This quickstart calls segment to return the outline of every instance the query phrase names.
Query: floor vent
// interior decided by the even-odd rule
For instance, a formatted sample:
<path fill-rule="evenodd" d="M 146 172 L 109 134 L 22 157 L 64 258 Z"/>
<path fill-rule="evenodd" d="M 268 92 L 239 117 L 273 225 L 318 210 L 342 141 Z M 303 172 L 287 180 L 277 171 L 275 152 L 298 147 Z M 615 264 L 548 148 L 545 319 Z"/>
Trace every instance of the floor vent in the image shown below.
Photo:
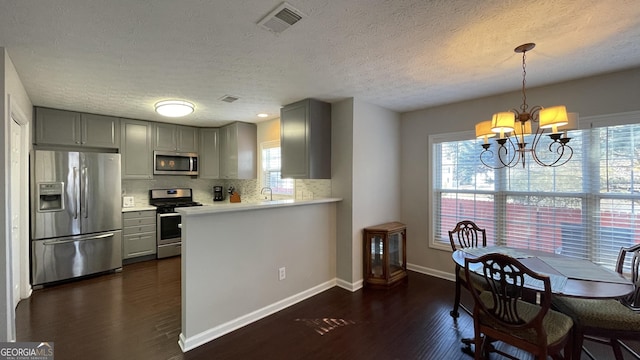
<path fill-rule="evenodd" d="M 240 98 L 235 96 L 229 95 L 224 95 L 223 97 L 219 98 L 219 100 L 230 103 L 232 103 L 239 99 Z"/>
<path fill-rule="evenodd" d="M 293 25 L 306 16 L 301 12 L 284 1 L 281 5 L 261 19 L 258 23 L 259 26 L 274 33 L 279 34 Z"/>

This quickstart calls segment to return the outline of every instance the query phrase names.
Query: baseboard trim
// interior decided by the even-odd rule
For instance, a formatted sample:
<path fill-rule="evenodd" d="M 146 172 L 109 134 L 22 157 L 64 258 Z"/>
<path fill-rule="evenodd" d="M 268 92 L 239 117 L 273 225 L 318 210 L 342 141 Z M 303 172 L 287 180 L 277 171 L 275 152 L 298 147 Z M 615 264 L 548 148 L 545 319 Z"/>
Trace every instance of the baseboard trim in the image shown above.
<path fill-rule="evenodd" d="M 354 292 L 362 288 L 363 286 L 363 279 L 359 279 L 361 280 L 354 282 L 356 283 L 351 283 L 341 279 L 337 279 L 336 284 L 339 287 L 349 291 Z"/>
<path fill-rule="evenodd" d="M 299 293 L 262 308 L 200 333 L 188 338 L 181 332 L 179 336 L 178 344 L 184 353 L 251 323 L 261 319 L 329 289 L 336 286 L 352 292 L 359 290 L 363 287 L 363 278 L 353 283 L 340 279 L 336 278 Z M 407 263 L 407 269 L 413 271 L 451 281 L 455 281 L 455 275 L 453 274 L 430 268 Z"/>
<path fill-rule="evenodd" d="M 331 280 L 299 293 L 279 301 L 215 327 L 202 332 L 188 338 L 181 332 L 179 336 L 178 344 L 183 352 L 186 352 L 242 327 L 286 308 L 306 299 L 336 286 L 337 280 L 333 279 Z"/>
<path fill-rule="evenodd" d="M 430 268 L 408 263 L 407 265 L 407 269 L 413 271 L 424 274 L 432 276 L 451 281 L 455 281 L 455 274 L 442 271 Z"/>

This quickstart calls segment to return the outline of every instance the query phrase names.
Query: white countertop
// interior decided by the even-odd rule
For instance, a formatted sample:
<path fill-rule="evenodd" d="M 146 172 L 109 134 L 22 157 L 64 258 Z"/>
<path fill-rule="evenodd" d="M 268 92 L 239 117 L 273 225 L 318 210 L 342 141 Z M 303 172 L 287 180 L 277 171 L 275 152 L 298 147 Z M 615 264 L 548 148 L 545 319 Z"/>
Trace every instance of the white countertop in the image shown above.
<path fill-rule="evenodd" d="M 198 215 L 215 213 L 241 211 L 275 208 L 280 207 L 296 206 L 318 204 L 343 201 L 341 198 L 321 198 L 323 199 L 303 200 L 296 200 L 292 199 L 254 202 L 246 202 L 234 203 L 224 202 L 208 204 L 203 204 L 203 206 L 191 207 L 176 208 L 176 211 L 182 215 Z"/>
<path fill-rule="evenodd" d="M 140 205 L 142 206 L 138 206 L 132 207 L 122 208 L 122 212 L 126 212 L 143 211 L 147 211 L 151 210 L 155 212 L 156 208 L 155 206 L 147 205 Z"/>

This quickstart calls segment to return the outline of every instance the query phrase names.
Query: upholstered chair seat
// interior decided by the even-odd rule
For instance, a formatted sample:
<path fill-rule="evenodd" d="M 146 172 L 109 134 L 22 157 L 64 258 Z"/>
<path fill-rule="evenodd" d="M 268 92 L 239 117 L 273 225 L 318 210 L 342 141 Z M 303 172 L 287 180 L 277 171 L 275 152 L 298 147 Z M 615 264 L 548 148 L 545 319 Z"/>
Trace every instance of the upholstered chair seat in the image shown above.
<path fill-rule="evenodd" d="M 640 331 L 640 313 L 635 312 L 616 300 L 576 299 L 572 298 L 556 297 L 553 302 L 554 307 L 560 311 L 574 318 L 577 323 L 582 326 L 593 327 L 612 330 L 619 330 Z"/>
<path fill-rule="evenodd" d="M 534 272 L 516 259 L 507 255 L 496 253 L 489 253 L 476 258 L 465 258 L 465 277 L 467 284 L 479 283 L 488 290 L 478 289 L 475 285 L 468 287 L 474 299 L 473 317 L 474 321 L 474 359 L 479 360 L 488 357 L 489 352 L 495 352 L 514 360 L 513 355 L 490 345 L 493 341 L 500 341 L 530 353 L 538 360 L 547 359 L 548 355 L 555 359 L 570 359 L 572 332 L 574 323 L 571 317 L 551 309 L 551 283 L 548 276 Z M 526 302 L 530 290 L 525 285 L 525 277 L 542 282 L 544 290 L 540 292 L 539 303 Z M 478 275 L 478 280 L 471 280 L 474 274 Z"/>
<path fill-rule="evenodd" d="M 552 345 L 561 341 L 571 329 L 573 325 L 573 320 L 569 316 L 557 311 L 549 310 L 546 314 L 543 320 L 543 327 L 547 336 L 547 346 Z M 509 332 L 513 335 L 526 341 L 535 346 L 537 340 L 535 331 L 531 328 L 527 328 L 522 330 L 516 330 L 504 328 L 498 323 L 491 321 L 490 317 L 481 315 L 482 321 L 490 323 L 494 327 L 504 332 Z M 520 317 L 526 322 L 530 322 L 540 312 L 541 306 L 520 300 L 518 300 L 516 306 Z M 485 291 L 480 294 L 480 298 L 488 308 L 493 308 L 493 297 L 491 292 Z"/>

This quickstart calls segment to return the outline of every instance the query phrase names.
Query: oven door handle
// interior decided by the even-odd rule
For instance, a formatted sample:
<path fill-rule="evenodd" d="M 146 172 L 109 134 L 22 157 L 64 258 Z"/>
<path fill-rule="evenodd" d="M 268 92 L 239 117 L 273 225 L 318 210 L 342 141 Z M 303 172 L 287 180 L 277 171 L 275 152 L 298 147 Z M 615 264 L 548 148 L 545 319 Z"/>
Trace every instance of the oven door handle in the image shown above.
<path fill-rule="evenodd" d="M 158 214 L 158 215 L 160 218 L 165 217 L 171 217 L 180 216 L 180 214 L 178 213 L 164 213 L 162 214 Z"/>

